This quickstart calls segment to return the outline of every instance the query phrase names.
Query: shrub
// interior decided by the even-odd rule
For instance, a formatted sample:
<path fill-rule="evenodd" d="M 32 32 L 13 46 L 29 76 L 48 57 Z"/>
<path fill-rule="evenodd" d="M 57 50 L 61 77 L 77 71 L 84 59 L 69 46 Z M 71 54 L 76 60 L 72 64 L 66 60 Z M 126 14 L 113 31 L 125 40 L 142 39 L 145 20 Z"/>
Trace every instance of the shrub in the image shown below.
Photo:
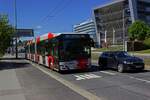
<path fill-rule="evenodd" d="M 148 50 L 149 48 L 150 50 L 150 38 L 148 38 L 144 40 L 144 44 Z"/>

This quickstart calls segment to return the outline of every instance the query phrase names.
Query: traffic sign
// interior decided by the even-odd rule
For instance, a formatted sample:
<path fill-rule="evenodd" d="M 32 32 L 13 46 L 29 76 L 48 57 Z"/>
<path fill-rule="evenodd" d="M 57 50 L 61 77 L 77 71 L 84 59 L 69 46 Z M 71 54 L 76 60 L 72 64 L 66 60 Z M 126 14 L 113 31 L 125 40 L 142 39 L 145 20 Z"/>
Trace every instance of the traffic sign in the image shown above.
<path fill-rule="evenodd" d="M 34 36 L 34 32 L 33 29 L 17 29 L 16 32 L 15 36 L 18 37 L 33 37 Z"/>

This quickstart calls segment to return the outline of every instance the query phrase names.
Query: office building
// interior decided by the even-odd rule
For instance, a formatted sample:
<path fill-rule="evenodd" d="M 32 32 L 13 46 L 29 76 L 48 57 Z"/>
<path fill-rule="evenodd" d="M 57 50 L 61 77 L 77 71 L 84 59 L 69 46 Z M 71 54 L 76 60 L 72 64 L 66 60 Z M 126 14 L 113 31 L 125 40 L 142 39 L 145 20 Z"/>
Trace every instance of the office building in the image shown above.
<path fill-rule="evenodd" d="M 150 24 L 150 0 L 113 0 L 113 1 L 107 4 L 102 5 L 93 9 L 93 17 L 96 28 L 96 32 L 98 44 L 99 44 L 101 47 L 103 43 L 114 44 L 124 44 L 128 39 L 128 35 L 127 31 L 129 26 L 130 25 L 136 20 L 141 20 L 147 23 L 148 24 Z"/>
<path fill-rule="evenodd" d="M 73 31 L 77 33 L 85 33 L 89 34 L 92 39 L 93 39 L 96 44 L 97 44 L 96 32 L 95 27 L 93 20 L 88 20 L 86 21 L 85 21 L 79 24 L 73 26 Z"/>

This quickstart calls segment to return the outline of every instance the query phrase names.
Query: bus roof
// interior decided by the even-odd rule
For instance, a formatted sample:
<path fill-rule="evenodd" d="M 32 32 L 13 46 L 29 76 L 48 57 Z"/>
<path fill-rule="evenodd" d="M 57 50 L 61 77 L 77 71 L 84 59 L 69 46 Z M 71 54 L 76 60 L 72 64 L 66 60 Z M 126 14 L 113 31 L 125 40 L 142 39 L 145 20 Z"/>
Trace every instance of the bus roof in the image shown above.
<path fill-rule="evenodd" d="M 39 43 L 41 41 L 54 38 L 59 36 L 66 35 L 86 35 L 88 33 L 81 33 L 69 32 L 55 33 L 48 32 L 48 33 L 42 35 L 36 38 L 36 43 Z"/>
<path fill-rule="evenodd" d="M 88 34 L 86 33 L 82 33 L 70 32 L 64 32 L 60 33 L 54 33 L 59 35 L 64 34 Z"/>
<path fill-rule="evenodd" d="M 54 34 L 50 32 L 41 36 L 40 37 L 40 41 L 53 38 L 55 37 L 55 34 Z"/>

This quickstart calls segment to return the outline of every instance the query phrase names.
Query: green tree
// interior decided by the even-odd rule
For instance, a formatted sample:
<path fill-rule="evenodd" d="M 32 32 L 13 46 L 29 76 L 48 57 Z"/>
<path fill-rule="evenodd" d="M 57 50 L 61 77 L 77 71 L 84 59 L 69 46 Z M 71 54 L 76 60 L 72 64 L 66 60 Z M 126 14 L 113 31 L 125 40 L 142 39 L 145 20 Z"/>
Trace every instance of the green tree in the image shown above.
<path fill-rule="evenodd" d="M 150 38 L 150 25 L 148 31 L 147 29 L 147 34 L 146 39 Z"/>
<path fill-rule="evenodd" d="M 12 25 L 9 24 L 9 21 L 7 16 L 5 15 L 0 15 L 0 55 L 3 55 L 8 47 L 10 46 L 10 42 L 12 37 L 13 32 L 14 34 L 14 29 Z"/>
<path fill-rule="evenodd" d="M 145 38 L 150 36 L 150 28 L 147 24 L 142 21 L 138 20 L 139 21 L 136 21 L 132 24 L 131 25 L 128 29 L 129 37 L 131 40 L 136 40 L 134 39 L 141 40 L 145 40 Z"/>

